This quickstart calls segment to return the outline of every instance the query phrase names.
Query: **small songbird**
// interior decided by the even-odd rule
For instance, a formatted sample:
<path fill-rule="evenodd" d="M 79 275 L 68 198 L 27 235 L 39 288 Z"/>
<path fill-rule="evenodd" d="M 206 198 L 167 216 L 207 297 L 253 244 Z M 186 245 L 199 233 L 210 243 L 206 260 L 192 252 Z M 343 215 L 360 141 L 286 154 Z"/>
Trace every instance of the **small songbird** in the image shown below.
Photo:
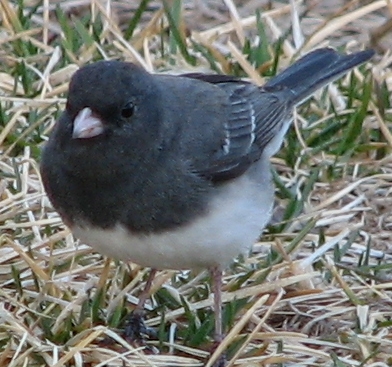
<path fill-rule="evenodd" d="M 238 254 L 248 252 L 270 219 L 274 198 L 274 190 L 270 169 L 270 159 L 279 149 L 292 120 L 295 106 L 308 98 L 317 90 L 372 57 L 373 51 L 369 50 L 347 55 L 340 54 L 328 47 L 309 53 L 261 87 L 234 77 L 222 75 L 188 74 L 176 76 L 151 74 L 135 64 L 117 61 L 100 61 L 83 67 L 74 74 L 70 83 L 66 108 L 57 122 L 42 154 L 41 172 L 45 189 L 52 204 L 76 237 L 105 255 L 155 269 L 175 269 L 208 268 L 214 280 L 215 336 L 217 343 L 222 339 L 221 311 L 221 293 L 222 271 Z"/>

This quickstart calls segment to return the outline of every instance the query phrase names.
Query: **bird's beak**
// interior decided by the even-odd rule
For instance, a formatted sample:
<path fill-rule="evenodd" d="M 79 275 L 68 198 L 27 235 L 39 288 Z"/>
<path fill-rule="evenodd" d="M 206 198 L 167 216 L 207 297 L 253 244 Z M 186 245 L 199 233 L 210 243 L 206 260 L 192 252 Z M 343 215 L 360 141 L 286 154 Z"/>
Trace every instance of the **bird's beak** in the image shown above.
<path fill-rule="evenodd" d="M 97 117 L 94 116 L 91 109 L 86 107 L 80 111 L 75 118 L 74 123 L 72 137 L 74 139 L 80 139 L 91 138 L 99 135 L 103 133 L 104 129 L 102 121 Z"/>

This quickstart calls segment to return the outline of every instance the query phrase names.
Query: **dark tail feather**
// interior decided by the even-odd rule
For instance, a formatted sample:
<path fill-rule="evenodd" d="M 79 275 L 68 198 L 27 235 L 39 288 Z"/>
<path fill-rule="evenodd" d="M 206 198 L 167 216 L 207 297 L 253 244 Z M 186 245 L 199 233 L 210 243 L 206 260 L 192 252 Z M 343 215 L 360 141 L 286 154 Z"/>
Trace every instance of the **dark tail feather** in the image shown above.
<path fill-rule="evenodd" d="M 337 79 L 351 69 L 358 65 L 363 63 L 374 55 L 374 50 L 367 50 L 348 55 L 343 55 L 330 48 L 322 48 L 314 51 L 304 56 L 287 69 L 266 83 L 265 87 L 272 87 L 281 86 L 290 89 L 293 93 L 293 104 L 297 104 L 308 98 L 318 89 Z"/>

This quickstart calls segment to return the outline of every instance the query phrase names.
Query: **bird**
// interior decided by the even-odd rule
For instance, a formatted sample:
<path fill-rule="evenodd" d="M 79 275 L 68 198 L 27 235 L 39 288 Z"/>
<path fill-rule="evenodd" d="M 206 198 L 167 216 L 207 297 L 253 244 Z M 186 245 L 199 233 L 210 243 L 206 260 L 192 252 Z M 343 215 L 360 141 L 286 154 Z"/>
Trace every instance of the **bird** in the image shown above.
<path fill-rule="evenodd" d="M 366 50 L 350 54 L 342 54 L 331 48 L 321 48 L 308 53 L 262 86 L 230 75 L 193 73 L 174 75 L 150 73 L 134 63 L 112 60 L 101 60 L 81 67 L 71 78 L 65 109 L 57 121 L 43 150 L 40 169 L 44 188 L 53 206 L 76 237 L 99 252 L 112 258 L 132 262 L 151 269 L 150 285 L 156 269 L 209 269 L 213 283 L 215 323 L 214 342 L 219 343 L 223 339 L 221 287 L 223 270 L 240 254 L 248 252 L 270 220 L 273 208 L 274 196 L 270 159 L 279 149 L 292 120 L 295 108 L 318 90 L 374 56 L 374 51 Z M 141 297 L 139 308 L 143 308 L 145 297 Z"/>

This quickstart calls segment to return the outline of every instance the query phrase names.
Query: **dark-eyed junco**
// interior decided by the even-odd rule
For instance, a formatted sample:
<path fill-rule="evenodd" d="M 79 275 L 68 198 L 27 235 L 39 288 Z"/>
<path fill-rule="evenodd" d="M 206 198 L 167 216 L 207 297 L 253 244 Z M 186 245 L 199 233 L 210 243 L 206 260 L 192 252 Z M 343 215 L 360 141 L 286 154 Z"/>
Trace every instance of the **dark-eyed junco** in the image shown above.
<path fill-rule="evenodd" d="M 309 97 L 315 91 L 373 56 L 370 50 L 344 56 L 327 47 L 309 53 L 262 87 L 230 76 L 219 75 L 187 74 L 178 76 L 152 75 L 134 64 L 116 61 L 100 61 L 84 67 L 77 71 L 71 80 L 66 108 L 56 125 L 43 153 L 41 169 L 45 189 L 53 205 L 75 236 L 100 252 L 114 258 L 134 262 L 153 269 L 168 269 L 208 268 L 212 272 L 215 285 L 216 341 L 222 338 L 220 288 L 222 271 L 239 253 L 248 251 L 260 235 L 271 216 L 274 193 L 270 170 L 270 157 L 276 153 L 291 122 L 295 106 Z"/>

